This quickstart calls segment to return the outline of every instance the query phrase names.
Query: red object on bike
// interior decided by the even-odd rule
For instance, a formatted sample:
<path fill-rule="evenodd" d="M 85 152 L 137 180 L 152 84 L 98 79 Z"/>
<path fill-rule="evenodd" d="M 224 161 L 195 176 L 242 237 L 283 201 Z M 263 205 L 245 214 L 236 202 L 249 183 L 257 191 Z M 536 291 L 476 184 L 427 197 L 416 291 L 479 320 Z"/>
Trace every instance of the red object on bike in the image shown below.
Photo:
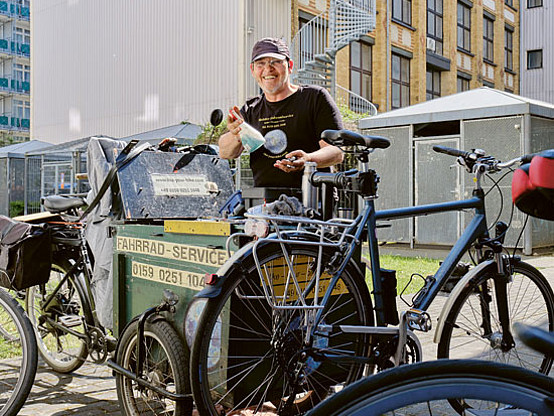
<path fill-rule="evenodd" d="M 523 165 L 515 171 L 512 181 L 512 199 L 517 208 L 526 213 L 534 217 L 550 220 L 554 220 L 554 149 L 550 149 L 542 152 L 535 156 L 530 163 Z"/>

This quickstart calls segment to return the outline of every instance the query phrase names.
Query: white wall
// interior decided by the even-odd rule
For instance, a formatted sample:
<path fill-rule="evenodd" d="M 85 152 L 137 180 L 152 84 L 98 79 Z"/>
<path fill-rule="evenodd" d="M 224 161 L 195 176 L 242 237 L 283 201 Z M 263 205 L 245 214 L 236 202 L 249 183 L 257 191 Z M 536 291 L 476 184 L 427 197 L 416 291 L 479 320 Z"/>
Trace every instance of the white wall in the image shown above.
<path fill-rule="evenodd" d="M 122 137 L 186 121 L 202 124 L 208 120 L 211 109 L 218 107 L 226 109 L 233 104 L 241 104 L 248 92 L 250 51 L 245 50 L 253 43 L 251 36 L 290 34 L 290 0 L 37 0 L 32 3 L 31 19 L 32 37 L 32 138 L 57 143 L 88 136 L 102 134 L 114 137 Z"/>
<path fill-rule="evenodd" d="M 520 94 L 526 97 L 536 99 L 554 104 L 554 6 L 550 0 L 543 0 L 543 6 L 527 9 L 527 0 L 521 0 L 520 4 L 521 10 L 521 47 L 520 51 L 521 61 L 521 83 Z M 543 49 L 543 65 L 542 69 L 537 69 L 527 70 L 527 51 Z"/>

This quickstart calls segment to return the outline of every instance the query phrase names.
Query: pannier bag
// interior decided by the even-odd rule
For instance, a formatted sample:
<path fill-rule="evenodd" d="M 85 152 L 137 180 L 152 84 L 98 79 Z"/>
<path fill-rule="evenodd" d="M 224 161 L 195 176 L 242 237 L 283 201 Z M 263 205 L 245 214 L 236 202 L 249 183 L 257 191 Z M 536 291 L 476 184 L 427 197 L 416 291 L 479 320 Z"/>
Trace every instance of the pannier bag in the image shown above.
<path fill-rule="evenodd" d="M 16 221 L 4 216 L 0 216 L 0 285 L 10 289 L 21 290 L 32 286 L 46 283 L 49 278 L 52 259 L 51 236 L 49 230 L 41 226 Z"/>
<path fill-rule="evenodd" d="M 512 181 L 512 199 L 518 209 L 534 217 L 549 220 L 554 220 L 554 149 L 550 149 L 539 153 L 528 163 L 523 165 L 515 171 Z"/>

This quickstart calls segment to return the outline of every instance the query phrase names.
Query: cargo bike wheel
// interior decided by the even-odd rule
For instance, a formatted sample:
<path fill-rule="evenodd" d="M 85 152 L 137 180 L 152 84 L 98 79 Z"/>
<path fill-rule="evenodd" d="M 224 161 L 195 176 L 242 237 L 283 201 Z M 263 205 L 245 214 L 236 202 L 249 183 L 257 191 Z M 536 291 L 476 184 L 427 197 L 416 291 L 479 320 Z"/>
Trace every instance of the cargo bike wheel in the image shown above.
<path fill-rule="evenodd" d="M 148 384 L 175 394 L 184 394 L 190 391 L 187 362 L 188 361 L 183 342 L 177 333 L 167 321 L 161 320 L 149 320 L 145 323 L 143 337 L 143 354 L 139 361 L 137 351 L 138 335 L 138 321 L 135 320 L 126 328 L 121 337 L 117 351 L 117 364 L 136 375 L 137 369 L 137 363 L 142 361 L 141 376 Z M 156 392 L 119 373 L 116 373 L 116 383 L 118 398 L 122 411 L 127 415 L 190 415 L 192 411 L 192 405 L 190 400 L 178 401 L 171 400 Z"/>
<path fill-rule="evenodd" d="M 33 329 L 23 309 L 15 299 L 4 289 L 0 287 L 0 324 L 9 337 L 1 336 L 0 341 L 0 415 L 16 415 L 23 405 L 29 394 L 34 381 L 37 369 L 37 346 Z"/>
<path fill-rule="evenodd" d="M 88 349 L 86 339 L 86 323 L 87 318 L 92 320 L 92 313 L 81 284 L 78 280 L 78 276 L 73 275 L 60 286 L 61 281 L 73 265 L 68 261 L 54 258 L 52 263 L 49 280 L 46 284 L 32 287 L 27 290 L 26 303 L 26 309 L 30 320 L 35 330 L 39 352 L 44 361 L 55 371 L 61 373 L 71 373 L 83 365 L 88 355 Z M 53 301 L 45 308 L 43 306 L 46 300 L 56 290 Z"/>
<path fill-rule="evenodd" d="M 367 335 L 317 331 L 309 338 L 306 323 L 312 311 L 295 309 L 273 310 L 265 298 L 259 275 L 252 258 L 248 257 L 226 280 L 218 297 L 208 299 L 197 329 L 191 356 L 191 385 L 198 412 L 203 415 L 237 414 L 242 409 L 260 412 L 265 411 L 280 413 L 298 414 L 311 408 L 324 398 L 334 387 L 350 383 L 361 376 L 364 365 L 347 358 L 354 356 L 366 356 L 371 344 Z M 334 325 L 373 325 L 371 302 L 365 281 L 359 269 L 349 263 L 323 310 L 323 322 L 329 329 Z M 271 243 L 258 249 L 259 262 L 266 281 L 272 282 L 274 292 L 282 295 L 285 289 L 284 278 L 290 264 L 299 280 L 305 283 L 313 277 L 317 267 L 319 255 L 317 247 L 291 243 L 287 244 L 288 264 L 281 250 Z M 330 276 L 323 274 L 320 283 L 320 296 L 326 291 Z M 328 264 L 332 253 L 323 252 L 323 265 Z M 323 355 L 331 355 L 340 359 L 326 359 Z M 313 292 L 306 299 L 313 302 Z M 310 338 L 309 345 L 304 341 Z"/>

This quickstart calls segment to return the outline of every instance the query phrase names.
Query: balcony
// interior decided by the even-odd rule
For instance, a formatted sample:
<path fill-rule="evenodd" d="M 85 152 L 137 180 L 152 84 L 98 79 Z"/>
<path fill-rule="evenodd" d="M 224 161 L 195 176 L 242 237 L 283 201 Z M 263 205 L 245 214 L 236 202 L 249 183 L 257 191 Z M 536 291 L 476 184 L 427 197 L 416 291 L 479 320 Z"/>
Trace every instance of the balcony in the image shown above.
<path fill-rule="evenodd" d="M 0 1 L 0 15 L 8 16 L 14 18 L 27 21 L 30 21 L 30 8 L 10 1 Z"/>
<path fill-rule="evenodd" d="M 30 84 L 29 82 L 12 79 L 4 77 L 0 77 L 0 95 L 7 95 L 14 94 L 29 95 L 30 93 Z"/>
<path fill-rule="evenodd" d="M 0 39 L 0 54 L 4 54 L 23 57 L 30 58 L 30 44 L 21 43 L 9 40 L 10 39 Z"/>
<path fill-rule="evenodd" d="M 4 115 L 0 117 L 0 130 L 21 131 L 28 131 L 30 127 L 30 119 L 26 118 L 21 118 Z"/>

